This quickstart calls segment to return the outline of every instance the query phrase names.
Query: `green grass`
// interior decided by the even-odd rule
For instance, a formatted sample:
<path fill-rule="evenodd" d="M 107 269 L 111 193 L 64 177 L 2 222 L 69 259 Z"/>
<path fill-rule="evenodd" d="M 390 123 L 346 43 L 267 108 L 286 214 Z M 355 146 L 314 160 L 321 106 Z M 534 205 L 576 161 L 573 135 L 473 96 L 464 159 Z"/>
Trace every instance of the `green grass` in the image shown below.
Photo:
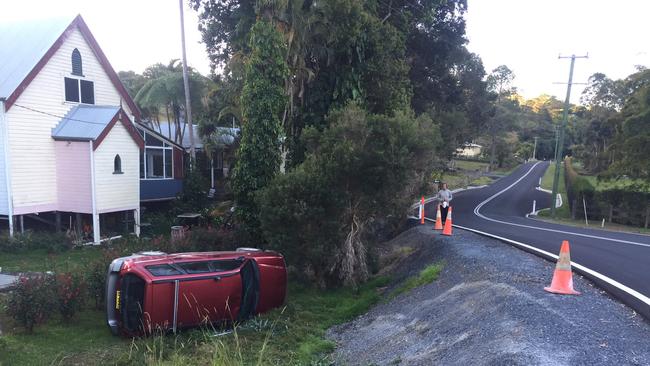
<path fill-rule="evenodd" d="M 486 168 L 489 164 L 487 163 L 479 162 L 475 161 L 459 160 L 454 160 L 455 167 L 458 169 L 469 170 L 475 171 L 476 170 L 480 170 L 484 172 Z"/>
<path fill-rule="evenodd" d="M 2 320 L 4 334 L 0 339 L 0 365 L 37 365 L 66 364 L 74 363 L 74 359 L 82 362 L 78 364 L 102 364 L 102 360 L 113 353 L 128 346 L 131 342 L 111 335 L 105 323 L 104 312 L 86 310 L 78 315 L 70 324 L 63 324 L 57 319 L 51 320 L 49 324 L 35 328 L 34 334 L 26 334 L 21 330 L 16 330 L 11 334 L 5 334 L 12 330 L 7 328 L 7 324 L 12 324 L 5 319 Z"/>
<path fill-rule="evenodd" d="M 558 191 L 561 195 L 562 199 L 562 206 L 557 209 L 556 212 L 557 217 L 560 218 L 566 219 L 570 218 L 570 212 L 563 171 L 559 176 Z M 554 176 L 555 170 L 555 164 L 551 163 L 542 178 L 541 187 L 545 189 L 552 190 Z M 539 216 L 544 217 L 550 217 L 550 209 L 544 209 L 539 212 Z"/>
<path fill-rule="evenodd" d="M 519 167 L 519 164 L 509 167 L 496 168 L 491 171 L 491 173 L 506 176 L 512 173 L 515 169 Z"/>
<path fill-rule="evenodd" d="M 13 253 L 0 253 L 0 266 L 3 272 L 18 272 L 35 271 L 39 272 L 50 271 L 71 271 L 82 267 L 90 261 L 102 255 L 101 248 L 97 247 L 81 247 L 62 252 L 49 254 L 45 249 L 35 250 Z"/>
<path fill-rule="evenodd" d="M 612 231 L 625 232 L 645 234 L 650 234 L 650 229 L 641 228 L 641 227 L 630 226 L 614 223 L 605 222 L 605 226 L 601 227 L 601 221 L 597 220 L 589 220 L 589 225 L 585 224 L 584 218 L 570 219 L 572 218 L 559 218 L 552 220 L 548 217 L 550 214 L 540 215 L 542 220 L 545 221 L 558 223 L 576 227 L 580 227 L 592 229 L 600 229 L 608 231 Z"/>
<path fill-rule="evenodd" d="M 644 181 L 638 180 L 628 179 L 612 180 L 606 181 L 604 180 L 598 181 L 597 177 L 592 175 L 580 175 L 587 179 L 597 191 L 601 191 L 616 188 L 625 188 L 630 186 L 641 187 L 646 187 L 646 192 L 650 189 Z"/>
<path fill-rule="evenodd" d="M 409 291 L 413 289 L 430 283 L 436 280 L 444 267 L 443 261 L 430 265 L 425 268 L 416 276 L 410 277 L 391 293 L 391 297 L 395 297 L 405 292 Z"/>
<path fill-rule="evenodd" d="M 132 341 L 111 336 L 102 312 L 87 310 L 83 312 L 70 324 L 62 324 L 55 320 L 36 328 L 34 334 L 29 335 L 7 326 L 7 319 L 1 319 L 5 333 L 0 339 L 0 365 L 98 364 L 149 365 L 281 365 L 331 364 L 328 355 L 336 345 L 325 338 L 325 331 L 333 325 L 348 321 L 364 313 L 381 298 L 381 291 L 389 282 L 388 277 L 378 277 L 362 285 L 358 289 L 342 288 L 331 290 L 322 290 L 296 285 L 290 285 L 286 308 L 276 310 L 247 322 L 236 328 L 236 332 L 218 337 L 214 337 L 214 331 L 205 329 L 183 332 L 177 335 L 155 336 Z"/>
<path fill-rule="evenodd" d="M 487 185 L 491 184 L 493 181 L 494 180 L 490 178 L 485 176 L 482 176 L 474 180 L 469 184 L 475 186 Z"/>

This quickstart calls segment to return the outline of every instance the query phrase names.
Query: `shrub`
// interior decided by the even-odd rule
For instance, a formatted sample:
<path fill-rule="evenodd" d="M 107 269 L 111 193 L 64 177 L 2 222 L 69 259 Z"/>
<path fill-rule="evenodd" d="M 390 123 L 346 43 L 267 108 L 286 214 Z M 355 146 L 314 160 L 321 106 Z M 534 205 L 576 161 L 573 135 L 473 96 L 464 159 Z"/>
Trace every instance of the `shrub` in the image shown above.
<path fill-rule="evenodd" d="M 187 239 L 189 247 L 194 251 L 211 251 L 234 250 L 237 246 L 233 234 L 229 231 L 210 228 L 205 229 L 203 228 L 195 228 L 190 231 Z"/>
<path fill-rule="evenodd" d="M 8 236 L 2 236 L 0 239 L 0 252 L 18 252 L 26 250 L 44 249 L 51 253 L 56 253 L 71 249 L 73 245 L 72 241 L 63 233 L 37 232 L 27 231 L 22 234 L 16 234 L 12 239 Z"/>
<path fill-rule="evenodd" d="M 35 326 L 44 323 L 55 310 L 57 305 L 55 293 L 55 280 L 54 276 L 48 275 L 41 275 L 32 277 L 21 276 L 14 290 L 10 293 L 7 305 L 7 313 L 18 323 L 26 329 L 28 333 L 32 333 Z"/>
<path fill-rule="evenodd" d="M 86 285 L 84 280 L 80 274 L 76 273 L 67 272 L 65 273 L 56 274 L 56 287 L 58 307 L 59 312 L 64 321 L 69 321 L 82 307 L 84 303 Z"/>
<path fill-rule="evenodd" d="M 89 298 L 94 304 L 95 309 L 100 310 L 105 301 L 105 291 L 107 270 L 110 263 L 111 262 L 103 259 L 93 261 L 88 264 L 85 269 L 85 280 L 87 287 L 87 294 Z"/>
<path fill-rule="evenodd" d="M 305 130 L 304 137 L 309 149 L 305 161 L 289 173 L 276 177 L 269 186 L 257 194 L 262 230 L 271 247 L 283 252 L 289 264 L 313 276 L 320 285 L 356 284 L 368 277 L 368 252 L 372 250 L 370 244 L 374 238 L 369 237 L 373 220 L 382 220 L 388 223 L 403 218 L 423 182 L 430 174 L 435 149 L 439 140 L 437 129 L 429 118 L 417 118 L 406 112 L 398 112 L 393 116 L 370 115 L 353 103 L 328 117 L 330 127 L 320 132 L 313 128 Z"/>

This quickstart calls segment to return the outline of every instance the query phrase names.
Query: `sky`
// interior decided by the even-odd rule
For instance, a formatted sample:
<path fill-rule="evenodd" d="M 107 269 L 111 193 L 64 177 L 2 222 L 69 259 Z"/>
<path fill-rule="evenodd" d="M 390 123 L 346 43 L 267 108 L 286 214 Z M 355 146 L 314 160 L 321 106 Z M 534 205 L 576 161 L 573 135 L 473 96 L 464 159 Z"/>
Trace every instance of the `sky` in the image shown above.
<path fill-rule="evenodd" d="M 558 56 L 588 55 L 589 59 L 576 59 L 573 82 L 587 82 L 590 75 L 599 71 L 614 79 L 624 78 L 635 71 L 634 65 L 650 66 L 650 46 L 647 16 L 650 11 L 650 1 L 638 0 L 620 0 L 614 1 L 588 0 L 468 0 L 467 27 L 468 49 L 480 55 L 488 73 L 496 67 L 503 64 L 507 65 L 515 74 L 514 84 L 525 98 L 533 98 L 543 93 L 554 95 L 563 101 L 566 96 L 566 85 L 552 84 L 556 82 L 567 83 L 570 65 L 570 59 L 558 59 Z M 571 94 L 571 101 L 577 104 L 584 85 L 574 85 Z"/>
<path fill-rule="evenodd" d="M 181 59 L 181 51 L 179 0 L 174 0 L 0 0 L 0 22 L 8 20 L 35 19 L 63 16 L 73 16 L 81 14 L 115 71 L 131 70 L 140 73 L 148 66 L 158 62 L 167 63 L 172 59 Z M 189 8 L 186 0 L 183 0 L 185 17 L 186 45 L 188 64 L 206 76 L 210 71 L 209 62 L 204 45 L 200 43 L 201 36 L 198 30 L 198 13 Z"/>
<path fill-rule="evenodd" d="M 567 86 L 553 83 L 567 83 L 570 61 L 566 59 L 558 59 L 558 55 L 589 55 L 589 59 L 577 59 L 575 67 L 574 82 L 586 82 L 592 73 L 601 72 L 614 79 L 623 78 L 635 71 L 634 65 L 650 66 L 650 43 L 648 39 L 647 16 L 650 12 L 650 1 L 636 0 L 468 0 L 467 27 L 468 48 L 482 57 L 487 72 L 504 63 L 515 72 L 514 84 L 525 98 L 532 98 L 544 93 L 554 95 L 564 101 Z M 116 71 L 131 70 L 140 73 L 149 65 L 181 57 L 179 6 L 178 0 L 0 0 L 0 21 L 82 15 Z M 203 74 L 210 74 L 209 60 L 200 39 L 197 14 L 184 2 L 188 64 Z M 573 85 L 571 102 L 578 102 L 583 85 Z"/>

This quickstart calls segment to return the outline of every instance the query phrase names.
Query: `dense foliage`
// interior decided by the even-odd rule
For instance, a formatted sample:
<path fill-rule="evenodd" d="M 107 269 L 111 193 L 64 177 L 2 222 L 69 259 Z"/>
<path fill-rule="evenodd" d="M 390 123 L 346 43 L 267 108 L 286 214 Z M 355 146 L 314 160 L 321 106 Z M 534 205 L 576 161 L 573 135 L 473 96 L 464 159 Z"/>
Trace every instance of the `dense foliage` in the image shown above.
<path fill-rule="evenodd" d="M 57 302 L 55 289 L 56 283 L 54 276 L 48 275 L 40 275 L 33 277 L 21 277 L 11 293 L 7 303 L 7 314 L 13 318 L 16 322 L 25 328 L 28 333 L 32 333 L 35 326 L 44 323 L 53 313 L 57 306 Z"/>
<path fill-rule="evenodd" d="M 367 254 L 373 241 L 368 238 L 374 222 L 395 223 L 404 217 L 411 198 L 418 193 L 428 175 L 435 148 L 439 142 L 437 129 L 427 116 L 416 118 L 410 113 L 396 112 L 393 117 L 369 114 L 356 104 L 352 104 L 341 110 L 333 112 L 327 119 L 329 127 L 321 131 L 311 127 L 305 133 L 308 149 L 305 161 L 287 174 L 278 176 L 271 185 L 260 193 L 259 199 L 262 228 L 270 246 L 281 251 L 293 265 L 314 278 L 321 286 L 345 282 L 354 284 L 368 277 Z"/>
<path fill-rule="evenodd" d="M 281 160 L 280 152 L 282 133 L 280 114 L 285 104 L 283 85 L 288 72 L 284 59 L 285 48 L 281 36 L 273 23 L 267 20 L 259 20 L 253 28 L 250 41 L 251 53 L 246 69 L 245 79 L 242 95 L 243 116 L 246 121 L 243 127 L 237 162 L 234 172 L 232 187 L 237 204 L 237 214 L 253 240 L 259 240 L 257 206 L 254 200 L 254 195 L 257 190 L 264 188 L 279 171 Z"/>

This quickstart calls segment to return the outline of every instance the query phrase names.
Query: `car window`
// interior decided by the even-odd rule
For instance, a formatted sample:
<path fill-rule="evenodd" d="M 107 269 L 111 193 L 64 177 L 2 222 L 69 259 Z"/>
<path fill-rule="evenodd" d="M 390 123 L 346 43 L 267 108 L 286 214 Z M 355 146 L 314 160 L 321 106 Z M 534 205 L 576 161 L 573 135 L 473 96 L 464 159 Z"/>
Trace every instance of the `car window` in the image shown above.
<path fill-rule="evenodd" d="M 211 269 L 215 272 L 230 271 L 239 268 L 242 263 L 242 261 L 237 259 L 232 259 L 230 260 L 219 260 L 211 261 L 210 264 Z"/>
<path fill-rule="evenodd" d="M 195 274 L 213 272 L 210 268 L 209 263 L 208 261 L 205 261 L 201 262 L 196 262 L 176 263 L 176 266 L 177 265 L 184 270 L 189 274 Z"/>
<path fill-rule="evenodd" d="M 177 275 L 181 274 L 181 272 L 173 267 L 167 264 L 162 264 L 160 265 L 154 265 L 146 266 L 145 268 L 154 276 L 164 276 Z"/>

